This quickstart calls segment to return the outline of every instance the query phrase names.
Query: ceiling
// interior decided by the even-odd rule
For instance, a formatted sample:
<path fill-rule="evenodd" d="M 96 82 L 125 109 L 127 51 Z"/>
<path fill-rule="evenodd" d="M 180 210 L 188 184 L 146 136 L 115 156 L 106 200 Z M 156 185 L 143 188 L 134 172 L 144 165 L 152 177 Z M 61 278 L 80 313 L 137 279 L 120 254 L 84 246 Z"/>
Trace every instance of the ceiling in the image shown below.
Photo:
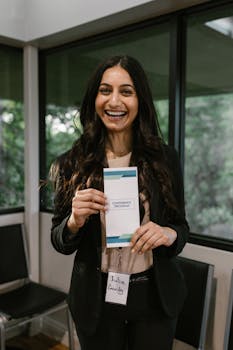
<path fill-rule="evenodd" d="M 169 66 L 168 62 L 169 52 L 169 28 L 167 23 L 133 32 L 126 35 L 122 34 L 111 38 L 68 48 L 47 55 L 47 103 L 66 105 L 79 105 L 82 98 L 82 94 L 87 82 L 89 75 L 100 59 L 110 54 L 126 53 L 136 57 L 143 65 L 149 78 L 155 99 L 167 99 L 168 93 L 168 84 Z M 232 79 L 233 73 L 233 51 L 232 24 L 233 6 L 230 11 L 221 13 L 221 19 L 216 16 L 205 22 L 202 17 L 199 22 L 195 17 L 188 27 L 187 44 L 187 92 L 188 96 L 208 94 L 232 93 L 233 89 Z M 0 98 L 9 98 L 19 100 L 23 99 L 22 54 L 16 50 L 13 55 L 11 48 L 0 47 Z"/>

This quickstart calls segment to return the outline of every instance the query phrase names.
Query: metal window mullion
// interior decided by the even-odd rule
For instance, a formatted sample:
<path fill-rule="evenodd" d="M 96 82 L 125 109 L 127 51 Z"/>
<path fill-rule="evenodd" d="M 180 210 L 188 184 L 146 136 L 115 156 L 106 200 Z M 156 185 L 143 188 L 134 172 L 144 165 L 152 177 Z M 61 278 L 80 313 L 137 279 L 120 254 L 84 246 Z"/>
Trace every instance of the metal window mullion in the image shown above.
<path fill-rule="evenodd" d="M 185 119 L 185 80 L 186 58 L 186 23 L 184 18 L 181 14 L 173 18 L 171 22 L 170 39 L 170 47 L 169 80 L 169 144 L 177 149 L 179 153 L 181 162 L 183 168 L 184 162 L 184 141 Z"/>

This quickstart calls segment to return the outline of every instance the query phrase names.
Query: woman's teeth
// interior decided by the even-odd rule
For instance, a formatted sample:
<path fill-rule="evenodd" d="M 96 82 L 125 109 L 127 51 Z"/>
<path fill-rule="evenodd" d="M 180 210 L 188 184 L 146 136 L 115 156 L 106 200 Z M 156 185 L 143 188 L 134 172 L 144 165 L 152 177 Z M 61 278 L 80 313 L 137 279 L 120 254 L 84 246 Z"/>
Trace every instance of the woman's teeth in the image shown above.
<path fill-rule="evenodd" d="M 105 111 L 105 112 L 108 116 L 115 117 L 121 117 L 126 115 L 126 112 L 122 111 Z"/>

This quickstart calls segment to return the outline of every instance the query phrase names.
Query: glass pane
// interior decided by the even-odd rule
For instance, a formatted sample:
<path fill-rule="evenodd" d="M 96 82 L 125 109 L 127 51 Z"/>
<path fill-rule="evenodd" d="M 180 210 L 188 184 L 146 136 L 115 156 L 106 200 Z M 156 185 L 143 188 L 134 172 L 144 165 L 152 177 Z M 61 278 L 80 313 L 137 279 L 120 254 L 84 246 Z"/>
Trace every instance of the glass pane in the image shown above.
<path fill-rule="evenodd" d="M 102 59 L 112 55 L 125 54 L 133 56 L 139 60 L 147 73 L 152 90 L 155 104 L 158 113 L 162 131 L 166 141 L 168 136 L 168 85 L 169 63 L 169 23 L 168 23 L 123 33 L 112 37 L 103 38 L 91 43 L 74 46 L 66 48 L 47 54 L 45 58 L 46 84 L 46 145 L 47 173 L 52 160 L 59 154 L 69 149 L 74 141 L 81 133 L 80 124 L 76 128 L 73 121 L 80 106 L 88 78 L 96 66 Z"/>
<path fill-rule="evenodd" d="M 24 206 L 24 129 L 23 106 L 23 72 L 22 51 L 11 49 L 0 45 L 0 120 L 0 203 L 0 210 Z"/>
<path fill-rule="evenodd" d="M 217 11 L 190 19 L 188 23 L 187 44 L 186 118 L 185 135 L 185 186 L 186 190 L 187 212 L 192 232 L 233 240 L 233 136 L 233 56 L 233 5 L 226 10 Z"/>

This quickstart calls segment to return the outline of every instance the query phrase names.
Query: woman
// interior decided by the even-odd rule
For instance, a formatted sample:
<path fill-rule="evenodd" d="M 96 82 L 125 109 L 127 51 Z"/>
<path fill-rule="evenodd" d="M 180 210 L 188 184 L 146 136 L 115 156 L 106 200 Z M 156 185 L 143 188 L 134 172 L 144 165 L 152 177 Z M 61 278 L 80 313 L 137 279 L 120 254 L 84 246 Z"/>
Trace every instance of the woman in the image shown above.
<path fill-rule="evenodd" d="M 52 169 L 55 186 L 55 207 L 51 232 L 52 242 L 56 250 L 64 254 L 71 254 L 76 252 L 68 300 L 70 309 L 75 323 L 82 350 L 119 350 L 123 349 L 136 350 L 168 350 L 172 347 L 177 317 L 185 298 L 185 287 L 183 278 L 174 257 L 181 252 L 187 240 L 189 229 L 185 216 L 182 177 L 178 158 L 176 152 L 164 144 L 160 136 L 160 132 L 151 92 L 144 72 L 141 66 L 134 58 L 127 56 L 115 56 L 101 63 L 97 68 L 89 82 L 81 108 L 80 117 L 83 128 L 83 134 L 74 144 L 70 151 L 58 158 Z M 134 233 L 129 247 L 119 248 L 106 248 L 105 217 L 108 203 L 103 190 L 103 167 L 126 167 L 135 165 L 138 169 L 139 194 L 141 223 Z M 105 301 L 108 272 L 130 275 L 126 305 Z"/>

